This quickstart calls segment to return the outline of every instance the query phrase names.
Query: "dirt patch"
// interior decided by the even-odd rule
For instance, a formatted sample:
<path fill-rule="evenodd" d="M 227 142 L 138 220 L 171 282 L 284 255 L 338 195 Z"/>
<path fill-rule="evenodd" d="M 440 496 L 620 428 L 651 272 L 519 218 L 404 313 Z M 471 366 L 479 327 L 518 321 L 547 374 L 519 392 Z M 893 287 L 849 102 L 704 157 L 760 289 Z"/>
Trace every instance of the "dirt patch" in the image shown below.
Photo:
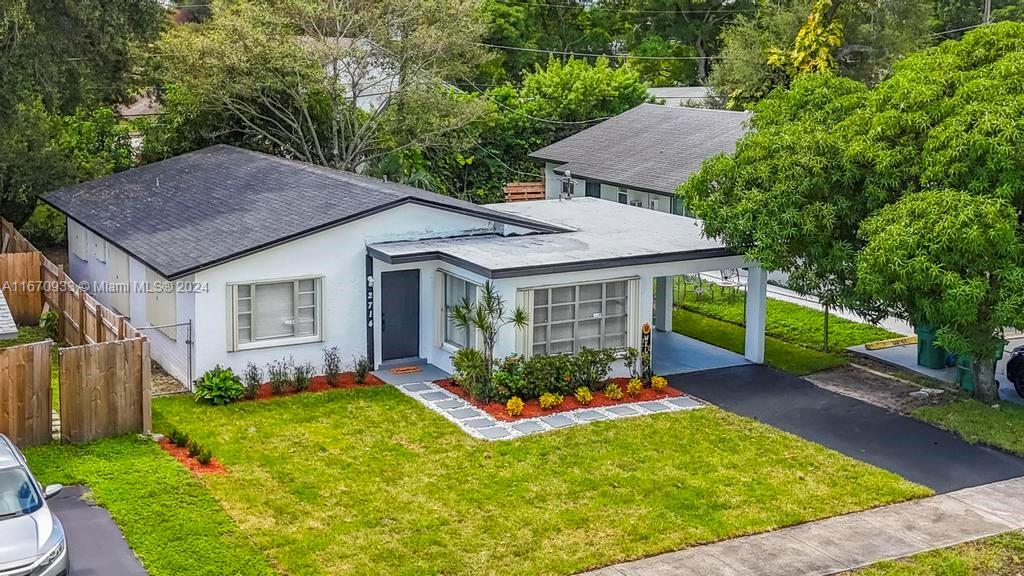
<path fill-rule="evenodd" d="M 227 474 L 226 468 L 214 458 L 207 464 L 202 464 L 197 460 L 189 455 L 187 448 L 177 446 L 165 438 L 159 441 L 160 447 L 180 462 L 184 466 L 196 475 L 211 474 Z"/>
<path fill-rule="evenodd" d="M 451 392 L 475 406 L 483 410 L 496 419 L 503 421 L 510 422 L 584 408 L 604 407 L 639 402 L 661 400 L 685 395 L 670 386 L 662 392 L 658 392 L 648 387 L 643 388 L 640 394 L 636 396 L 625 396 L 620 400 L 613 400 L 606 397 L 602 391 L 595 391 L 591 402 L 585 405 L 580 403 L 573 395 L 566 395 L 561 405 L 552 409 L 542 409 L 538 399 L 525 401 L 522 413 L 515 417 L 509 416 L 505 405 L 497 402 L 487 404 L 473 400 L 465 389 L 449 379 L 444 379 L 433 382 Z M 624 392 L 629 378 L 614 378 L 609 380 L 605 384 L 615 382 Z"/>
<path fill-rule="evenodd" d="M 923 391 L 940 389 L 936 383 L 933 389 L 900 378 L 873 367 L 849 365 L 811 374 L 803 378 L 818 386 L 840 394 L 855 398 L 900 414 L 909 414 L 921 407 L 939 405 L 952 401 L 959 395 L 955 391 L 944 389 L 941 394 L 922 394 Z"/>
<path fill-rule="evenodd" d="M 262 384 L 255 399 L 260 400 L 275 397 L 287 396 L 307 392 L 321 392 L 332 389 L 364 388 L 383 385 L 384 382 L 372 374 L 367 375 L 363 383 L 357 383 L 354 373 L 350 372 L 340 374 L 333 387 L 328 384 L 325 376 L 316 376 L 312 378 L 309 387 L 301 391 L 287 390 L 276 394 L 269 383 Z"/>

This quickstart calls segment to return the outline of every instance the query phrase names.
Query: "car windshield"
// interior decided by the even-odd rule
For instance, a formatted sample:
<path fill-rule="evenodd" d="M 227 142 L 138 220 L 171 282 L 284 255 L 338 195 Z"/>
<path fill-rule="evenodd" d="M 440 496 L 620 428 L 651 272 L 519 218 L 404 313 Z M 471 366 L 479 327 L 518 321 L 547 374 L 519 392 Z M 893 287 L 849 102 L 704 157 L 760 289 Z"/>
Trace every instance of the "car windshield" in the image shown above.
<path fill-rule="evenodd" d="M 41 499 L 33 481 L 29 475 L 22 468 L 9 468 L 0 471 L 0 520 L 9 517 L 32 513 L 41 507 Z"/>

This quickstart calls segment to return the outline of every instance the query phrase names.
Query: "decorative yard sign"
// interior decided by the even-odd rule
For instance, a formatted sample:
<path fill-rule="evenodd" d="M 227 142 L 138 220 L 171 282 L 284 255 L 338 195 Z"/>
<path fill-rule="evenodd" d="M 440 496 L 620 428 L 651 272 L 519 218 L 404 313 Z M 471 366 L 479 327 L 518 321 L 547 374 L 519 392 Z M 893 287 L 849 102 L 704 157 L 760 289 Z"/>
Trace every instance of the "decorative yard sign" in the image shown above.
<path fill-rule="evenodd" d="M 653 375 L 653 371 L 651 365 L 652 333 L 651 325 L 648 323 L 644 323 L 641 332 L 641 339 L 640 352 L 642 376 L 644 380 L 649 380 Z"/>

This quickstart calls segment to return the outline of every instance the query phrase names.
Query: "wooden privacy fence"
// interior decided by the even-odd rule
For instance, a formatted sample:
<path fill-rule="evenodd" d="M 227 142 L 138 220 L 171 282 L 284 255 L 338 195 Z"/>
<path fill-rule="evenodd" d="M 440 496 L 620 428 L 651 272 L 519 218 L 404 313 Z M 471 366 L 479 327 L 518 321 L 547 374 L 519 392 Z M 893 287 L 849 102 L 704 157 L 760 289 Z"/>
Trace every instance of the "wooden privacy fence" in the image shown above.
<path fill-rule="evenodd" d="M 47 443 L 51 440 L 52 410 L 51 383 L 50 370 L 52 341 L 48 341 L 0 349 L 0 433 L 7 435 L 16 445 L 25 446 Z"/>
<path fill-rule="evenodd" d="M 11 253 L 38 252 L 34 246 L 18 232 L 16 228 L 9 222 L 4 219 L 0 218 L 0 253 Z"/>
<path fill-rule="evenodd" d="M 39 252 L 0 253 L 0 286 L 14 320 L 18 325 L 37 324 L 42 310 L 42 300 L 39 283 L 41 261 Z"/>
<path fill-rule="evenodd" d="M 132 432 L 149 431 L 151 422 L 151 395 L 149 342 L 144 337 L 66 348 L 60 349 L 60 398 L 61 438 L 67 442 L 86 442 L 105 437 Z"/>
<path fill-rule="evenodd" d="M 126 318 L 104 306 L 74 282 L 61 268 L 44 258 L 39 269 L 42 299 L 61 314 L 59 331 L 64 341 L 74 345 L 90 344 L 143 337 L 142 333 L 133 327 Z"/>

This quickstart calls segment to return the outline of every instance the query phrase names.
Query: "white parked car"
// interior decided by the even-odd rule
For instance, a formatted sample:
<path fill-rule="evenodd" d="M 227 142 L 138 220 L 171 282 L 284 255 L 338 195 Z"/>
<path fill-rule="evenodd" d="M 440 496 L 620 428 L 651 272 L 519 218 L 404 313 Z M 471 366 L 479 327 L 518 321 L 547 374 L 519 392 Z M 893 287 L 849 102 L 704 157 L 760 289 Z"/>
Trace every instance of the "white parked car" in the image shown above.
<path fill-rule="evenodd" d="M 6 436 L 0 433 L 0 576 L 67 576 L 69 571 L 69 561 L 64 531 L 60 522 L 47 505 L 46 500 L 62 491 L 62 485 L 51 485 L 43 489 L 32 475 L 22 454 Z"/>

